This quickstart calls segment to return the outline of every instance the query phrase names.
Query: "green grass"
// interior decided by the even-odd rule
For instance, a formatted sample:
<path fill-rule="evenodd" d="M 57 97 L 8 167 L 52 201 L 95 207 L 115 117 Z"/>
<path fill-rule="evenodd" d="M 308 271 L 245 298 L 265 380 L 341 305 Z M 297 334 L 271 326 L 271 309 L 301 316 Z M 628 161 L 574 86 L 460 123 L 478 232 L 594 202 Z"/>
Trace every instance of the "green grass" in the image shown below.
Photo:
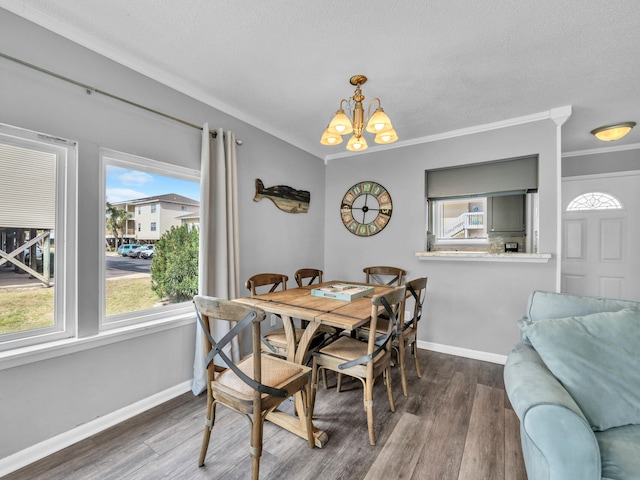
<path fill-rule="evenodd" d="M 106 280 L 106 312 L 107 316 L 123 313 L 137 311 L 151 308 L 159 302 L 159 298 L 151 288 L 151 277 L 144 278 L 122 279 Z"/>
<path fill-rule="evenodd" d="M 53 324 L 53 288 L 39 288 L 31 290 L 0 290 L 0 334 L 4 334 L 49 326 Z M 157 295 L 152 291 L 150 277 L 145 278 L 123 279 L 115 279 L 106 281 L 106 294 L 107 316 L 151 308 L 159 302 Z"/>

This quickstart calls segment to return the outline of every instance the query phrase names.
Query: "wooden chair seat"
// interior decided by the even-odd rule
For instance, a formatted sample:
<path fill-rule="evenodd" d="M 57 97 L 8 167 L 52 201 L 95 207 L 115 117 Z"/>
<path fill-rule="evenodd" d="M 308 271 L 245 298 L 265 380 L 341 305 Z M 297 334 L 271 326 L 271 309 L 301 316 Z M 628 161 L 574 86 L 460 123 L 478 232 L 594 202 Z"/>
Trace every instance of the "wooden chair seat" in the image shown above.
<path fill-rule="evenodd" d="M 271 355 L 261 354 L 261 378 L 260 383 L 275 388 L 287 390 L 289 396 L 298 391 L 309 379 L 311 368 L 306 366 L 295 364 Z M 212 384 L 212 389 L 215 397 L 217 392 L 224 395 L 233 395 L 239 399 L 243 399 L 247 407 L 245 413 L 253 413 L 253 398 L 254 390 L 248 385 L 232 370 L 227 369 L 220 373 Z M 254 357 L 251 355 L 235 364 L 242 372 L 249 376 L 253 375 L 254 363 Z M 268 394 L 262 393 L 262 407 L 268 406 Z M 280 403 L 282 399 L 275 399 Z"/>
<path fill-rule="evenodd" d="M 287 341 L 285 332 L 284 328 L 280 328 L 272 331 L 264 335 L 269 343 L 277 348 L 287 348 Z M 294 328 L 295 337 L 295 341 L 297 345 L 305 330 L 298 328 Z"/>

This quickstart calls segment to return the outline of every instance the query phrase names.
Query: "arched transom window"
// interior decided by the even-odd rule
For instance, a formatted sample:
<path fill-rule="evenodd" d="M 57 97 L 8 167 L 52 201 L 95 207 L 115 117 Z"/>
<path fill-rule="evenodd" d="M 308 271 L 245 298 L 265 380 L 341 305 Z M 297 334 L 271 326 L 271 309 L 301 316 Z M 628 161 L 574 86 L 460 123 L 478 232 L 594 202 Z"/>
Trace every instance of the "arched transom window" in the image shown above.
<path fill-rule="evenodd" d="M 608 194 L 600 192 L 590 192 L 581 195 L 572 200 L 567 207 L 567 211 L 590 210 L 621 209 L 622 206 L 618 199 Z"/>

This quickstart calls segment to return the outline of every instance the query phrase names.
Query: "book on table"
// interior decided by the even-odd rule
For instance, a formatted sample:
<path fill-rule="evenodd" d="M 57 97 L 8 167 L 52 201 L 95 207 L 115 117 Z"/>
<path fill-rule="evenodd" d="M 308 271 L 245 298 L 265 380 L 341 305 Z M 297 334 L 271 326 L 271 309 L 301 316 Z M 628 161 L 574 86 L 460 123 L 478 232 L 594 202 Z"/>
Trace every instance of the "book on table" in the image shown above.
<path fill-rule="evenodd" d="M 343 284 L 337 284 L 315 288 L 311 290 L 311 295 L 315 296 L 335 299 L 349 301 L 368 295 L 373 294 L 374 288 L 370 286 L 356 285 L 347 284 L 341 283 Z"/>

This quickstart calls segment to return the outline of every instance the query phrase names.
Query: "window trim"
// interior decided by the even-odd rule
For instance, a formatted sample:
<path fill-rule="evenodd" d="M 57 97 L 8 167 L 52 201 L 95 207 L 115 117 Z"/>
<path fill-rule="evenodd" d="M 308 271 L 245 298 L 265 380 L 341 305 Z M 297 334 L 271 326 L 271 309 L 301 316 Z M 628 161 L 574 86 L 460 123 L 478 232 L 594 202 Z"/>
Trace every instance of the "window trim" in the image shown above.
<path fill-rule="evenodd" d="M 138 170 L 164 176 L 169 176 L 179 179 L 200 183 L 200 171 L 114 150 L 101 147 L 99 153 L 101 167 L 100 172 L 100 206 L 104 207 L 106 200 L 106 171 L 108 166 Z M 193 308 L 190 302 L 185 302 L 163 306 L 163 307 L 137 311 L 106 317 L 106 254 L 105 249 L 100 249 L 100 276 L 99 329 L 101 333 L 125 327 L 136 326 L 150 322 L 160 321 L 168 315 L 175 316 L 187 315 Z M 106 216 L 102 210 L 100 214 L 101 232 L 106 232 Z"/>
<path fill-rule="evenodd" d="M 77 280 L 76 276 L 77 240 L 77 201 L 78 187 L 77 164 L 77 142 L 70 140 L 0 123 L 0 142 L 50 153 L 56 154 L 56 195 L 55 220 L 56 254 L 54 259 L 55 284 L 54 289 L 54 322 L 52 326 L 0 335 L 0 353 L 17 349 L 74 337 L 77 331 Z"/>

